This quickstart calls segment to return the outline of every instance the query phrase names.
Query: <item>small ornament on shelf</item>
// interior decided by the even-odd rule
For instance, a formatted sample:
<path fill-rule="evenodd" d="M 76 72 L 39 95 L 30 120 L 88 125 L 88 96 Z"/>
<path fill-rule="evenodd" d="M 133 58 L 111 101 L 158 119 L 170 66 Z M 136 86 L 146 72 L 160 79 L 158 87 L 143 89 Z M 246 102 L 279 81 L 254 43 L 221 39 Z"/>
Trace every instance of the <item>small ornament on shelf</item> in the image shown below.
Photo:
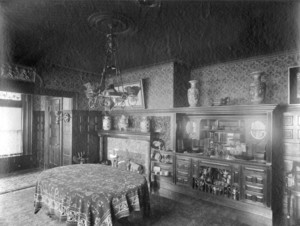
<path fill-rule="evenodd" d="M 121 115 L 121 116 L 118 123 L 118 127 L 120 131 L 127 131 L 128 127 L 128 119 L 125 115 Z"/>
<path fill-rule="evenodd" d="M 160 150 L 163 150 L 164 148 L 164 141 L 160 139 L 154 139 L 152 142 L 152 148 Z"/>
<path fill-rule="evenodd" d="M 142 119 L 141 123 L 140 124 L 140 128 L 141 132 L 149 132 L 150 130 L 150 120 L 147 116 L 143 116 Z"/>
<path fill-rule="evenodd" d="M 105 115 L 103 118 L 103 130 L 110 130 L 111 128 L 111 117 L 109 115 Z"/>

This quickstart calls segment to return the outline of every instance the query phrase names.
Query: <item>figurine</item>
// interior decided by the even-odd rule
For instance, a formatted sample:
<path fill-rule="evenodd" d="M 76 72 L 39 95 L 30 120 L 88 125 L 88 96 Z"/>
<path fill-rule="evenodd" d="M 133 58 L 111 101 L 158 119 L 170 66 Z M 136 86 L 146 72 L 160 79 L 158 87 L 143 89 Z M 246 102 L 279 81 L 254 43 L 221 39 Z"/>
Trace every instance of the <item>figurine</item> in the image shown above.
<path fill-rule="evenodd" d="M 124 115 L 123 114 L 120 118 L 120 119 L 118 123 L 118 127 L 121 132 L 122 130 L 127 131 L 128 125 L 128 118 Z"/>

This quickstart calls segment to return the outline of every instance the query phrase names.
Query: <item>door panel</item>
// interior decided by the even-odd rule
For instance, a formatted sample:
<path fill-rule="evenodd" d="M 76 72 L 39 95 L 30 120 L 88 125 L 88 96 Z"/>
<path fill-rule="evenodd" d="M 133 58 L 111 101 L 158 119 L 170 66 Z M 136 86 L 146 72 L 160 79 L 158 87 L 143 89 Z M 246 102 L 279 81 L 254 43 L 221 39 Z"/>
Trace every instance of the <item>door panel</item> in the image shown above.
<path fill-rule="evenodd" d="M 47 126 L 49 131 L 48 134 L 48 139 L 49 143 L 48 148 L 48 167 L 50 168 L 60 166 L 62 165 L 62 158 L 61 137 L 61 121 L 57 119 L 57 112 L 61 111 L 62 102 L 62 98 L 49 98 L 47 102 L 48 104 L 48 126 Z"/>

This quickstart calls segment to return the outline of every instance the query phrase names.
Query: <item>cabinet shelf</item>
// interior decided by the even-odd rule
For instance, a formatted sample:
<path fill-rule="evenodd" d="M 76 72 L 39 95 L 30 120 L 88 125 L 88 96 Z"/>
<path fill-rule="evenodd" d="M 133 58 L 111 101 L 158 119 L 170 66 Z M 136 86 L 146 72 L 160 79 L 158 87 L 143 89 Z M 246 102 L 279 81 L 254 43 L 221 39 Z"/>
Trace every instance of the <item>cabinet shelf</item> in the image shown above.
<path fill-rule="evenodd" d="M 151 160 L 153 163 L 157 163 L 161 165 L 164 165 L 169 166 L 173 164 L 173 162 L 167 163 L 161 162 L 155 159 L 151 159 Z"/>
<path fill-rule="evenodd" d="M 156 174 L 153 172 L 151 172 L 152 175 L 160 177 L 170 178 L 174 177 L 170 174 L 170 175 Z"/>
<path fill-rule="evenodd" d="M 161 150 L 153 149 L 154 152 L 158 152 L 163 155 L 169 155 L 173 156 L 174 154 L 174 152 L 165 151 Z"/>
<path fill-rule="evenodd" d="M 239 130 L 227 130 L 217 129 L 219 130 L 204 129 L 200 128 L 201 131 L 206 132 L 221 133 L 243 133 Z"/>

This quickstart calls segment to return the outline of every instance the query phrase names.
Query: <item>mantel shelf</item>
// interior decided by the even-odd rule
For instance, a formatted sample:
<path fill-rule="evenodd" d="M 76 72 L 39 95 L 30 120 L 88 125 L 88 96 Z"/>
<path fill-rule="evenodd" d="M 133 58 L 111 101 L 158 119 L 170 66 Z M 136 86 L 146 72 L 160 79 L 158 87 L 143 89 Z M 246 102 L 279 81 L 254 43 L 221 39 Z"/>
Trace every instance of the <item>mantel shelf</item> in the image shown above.
<path fill-rule="evenodd" d="M 126 130 L 128 131 L 112 130 L 99 130 L 98 132 L 98 136 L 99 136 L 118 137 L 128 139 L 133 139 L 146 140 L 150 140 L 151 136 L 151 133 L 147 132 L 133 131 Z"/>
<path fill-rule="evenodd" d="M 219 113 L 226 114 L 237 114 L 238 111 L 240 115 L 241 114 L 250 114 L 265 113 L 274 111 L 277 107 L 279 105 L 275 104 L 260 104 L 256 105 L 254 104 L 252 105 L 232 105 L 214 106 L 210 106 L 188 107 L 180 107 L 165 109 L 127 109 L 126 112 L 130 114 L 142 114 L 165 113 L 173 113 L 196 114 L 221 114 Z M 124 114 L 124 111 L 118 110 L 114 110 L 111 114 L 113 115 Z"/>

